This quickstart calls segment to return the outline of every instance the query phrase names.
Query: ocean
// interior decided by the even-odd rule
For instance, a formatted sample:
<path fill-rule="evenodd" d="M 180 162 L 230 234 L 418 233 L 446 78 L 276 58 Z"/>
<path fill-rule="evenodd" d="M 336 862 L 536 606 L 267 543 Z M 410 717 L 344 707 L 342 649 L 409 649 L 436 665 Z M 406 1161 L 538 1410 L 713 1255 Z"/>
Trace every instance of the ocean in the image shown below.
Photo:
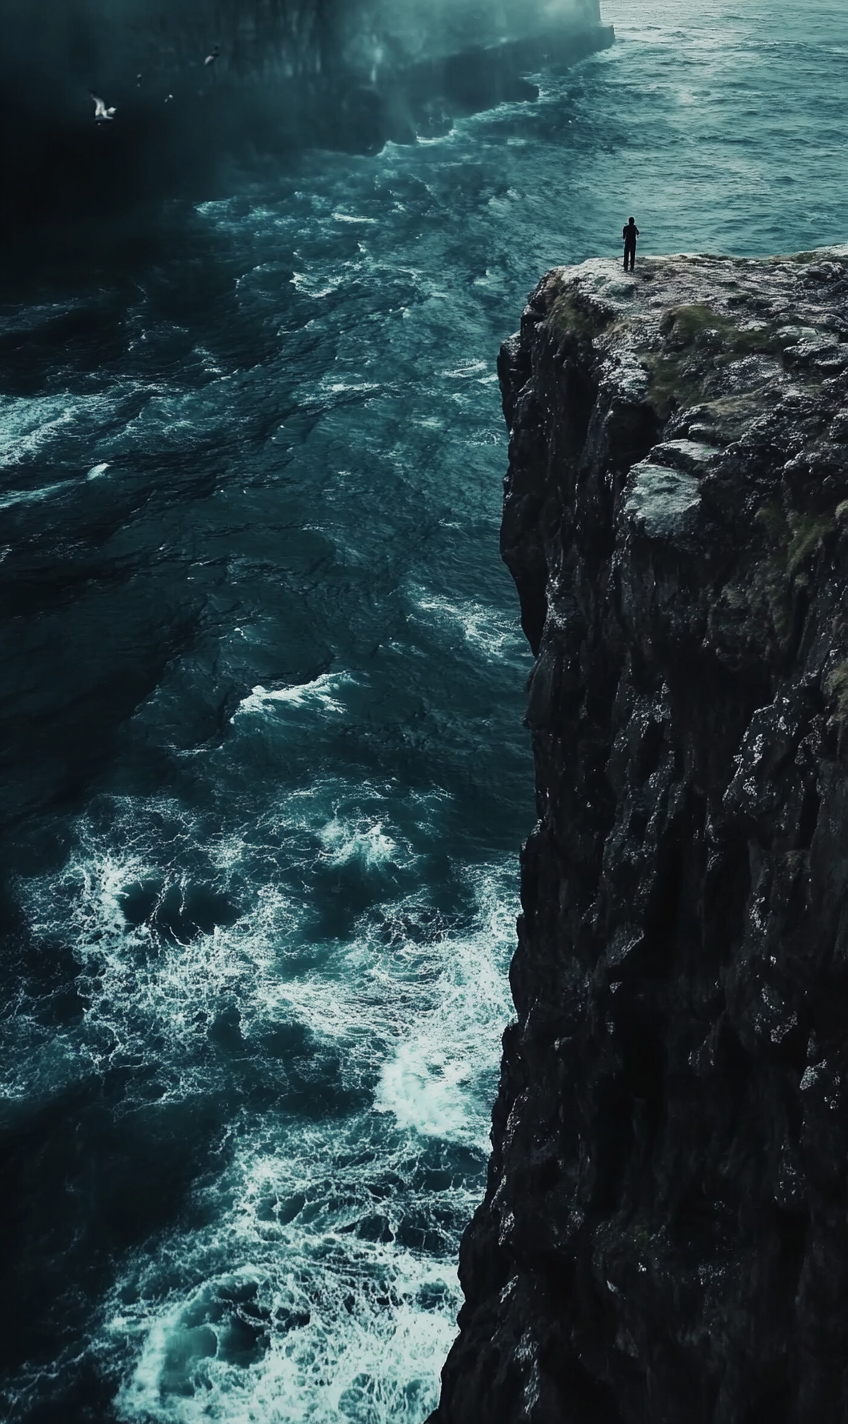
<path fill-rule="evenodd" d="M 635 215 L 643 252 L 708 251 L 756 255 L 845 241 L 848 213 L 844 125 L 848 28 L 843 0 L 703 0 L 606 0 L 618 43 L 561 77 L 540 76 L 540 98 L 462 119 L 447 136 L 362 157 L 325 153 L 244 163 L 208 201 L 168 200 L 151 244 L 121 263 L 98 255 L 66 277 L 34 279 L 0 306 L 0 589 L 2 596 L 2 1157 L 4 1304 L 0 1409 L 12 1424 L 420 1424 L 437 1400 L 439 1371 L 456 1329 L 458 1240 L 482 1194 L 518 906 L 518 851 L 534 820 L 531 753 L 521 715 L 530 659 L 497 543 L 506 445 L 495 368 L 498 343 L 515 329 L 526 294 L 550 265 L 619 253 L 621 225 Z"/>

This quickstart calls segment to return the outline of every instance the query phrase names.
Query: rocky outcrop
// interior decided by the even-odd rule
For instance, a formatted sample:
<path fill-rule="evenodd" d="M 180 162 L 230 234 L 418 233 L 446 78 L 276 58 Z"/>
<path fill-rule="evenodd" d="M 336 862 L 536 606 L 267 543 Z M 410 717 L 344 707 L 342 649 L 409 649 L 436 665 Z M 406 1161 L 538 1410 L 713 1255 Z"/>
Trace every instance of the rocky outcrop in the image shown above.
<path fill-rule="evenodd" d="M 519 335 L 504 345 L 499 369 L 511 438 L 501 547 L 519 590 L 524 628 L 537 656 L 527 705 L 536 761 L 538 822 L 523 851 L 520 938 L 510 974 L 518 1019 L 506 1032 L 487 1193 L 462 1243 L 460 1334 L 445 1367 L 437 1424 L 842 1424 L 848 1414 L 848 247 L 756 262 L 691 256 L 642 261 L 632 277 L 610 261 L 551 271 L 530 298 Z"/>

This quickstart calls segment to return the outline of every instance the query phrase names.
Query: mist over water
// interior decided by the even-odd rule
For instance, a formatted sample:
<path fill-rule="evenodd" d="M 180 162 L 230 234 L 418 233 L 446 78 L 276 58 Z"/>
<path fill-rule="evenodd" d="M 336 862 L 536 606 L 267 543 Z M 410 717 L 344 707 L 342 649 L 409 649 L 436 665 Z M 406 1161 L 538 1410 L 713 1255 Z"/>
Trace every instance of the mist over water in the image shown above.
<path fill-rule="evenodd" d="M 517 909 L 517 852 L 533 821 L 532 766 L 521 718 L 529 663 L 511 583 L 496 554 L 505 445 L 493 362 L 535 280 L 551 264 L 617 251 L 622 222 L 634 212 L 646 250 L 787 251 L 844 239 L 848 210 L 843 141 L 846 39 L 841 5 L 814 0 L 797 16 L 776 0 L 742 6 L 607 3 L 618 45 L 561 78 L 540 77 L 541 99 L 464 119 L 448 136 L 366 157 L 314 154 L 287 165 L 259 159 L 233 176 L 229 196 L 165 206 L 152 250 L 120 268 L 100 259 L 72 282 L 39 281 L 0 308 L 0 592 L 3 598 L 2 989 L 4 1095 L 0 1171 L 4 1226 L 3 1416 L 14 1422 L 420 1424 L 436 1400 L 439 1370 L 456 1326 L 458 1238 L 482 1192 Z"/>

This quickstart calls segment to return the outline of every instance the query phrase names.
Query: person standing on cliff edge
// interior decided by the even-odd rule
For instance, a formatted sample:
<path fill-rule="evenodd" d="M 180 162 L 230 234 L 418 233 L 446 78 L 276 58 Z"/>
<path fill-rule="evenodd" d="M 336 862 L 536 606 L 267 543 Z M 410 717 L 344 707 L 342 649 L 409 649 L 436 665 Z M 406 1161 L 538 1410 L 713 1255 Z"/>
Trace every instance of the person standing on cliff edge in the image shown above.
<path fill-rule="evenodd" d="M 639 236 L 639 230 L 635 223 L 635 219 L 631 216 L 627 225 L 623 227 L 624 250 L 624 270 L 628 270 L 628 258 L 630 269 L 634 271 L 637 240 Z"/>

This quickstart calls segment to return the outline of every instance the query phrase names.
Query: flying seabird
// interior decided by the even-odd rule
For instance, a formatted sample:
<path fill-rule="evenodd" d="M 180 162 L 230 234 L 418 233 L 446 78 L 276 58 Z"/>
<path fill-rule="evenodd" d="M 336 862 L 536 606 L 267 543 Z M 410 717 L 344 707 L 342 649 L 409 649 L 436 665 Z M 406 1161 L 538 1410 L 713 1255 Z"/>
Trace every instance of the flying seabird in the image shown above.
<path fill-rule="evenodd" d="M 216 44 L 209 55 L 204 59 L 204 65 L 208 67 L 213 67 L 220 53 L 220 47 Z"/>
<path fill-rule="evenodd" d="M 95 105 L 95 112 L 94 117 L 96 122 L 101 122 L 113 119 L 117 109 L 114 106 L 107 108 L 103 100 L 90 90 L 90 96 Z"/>

